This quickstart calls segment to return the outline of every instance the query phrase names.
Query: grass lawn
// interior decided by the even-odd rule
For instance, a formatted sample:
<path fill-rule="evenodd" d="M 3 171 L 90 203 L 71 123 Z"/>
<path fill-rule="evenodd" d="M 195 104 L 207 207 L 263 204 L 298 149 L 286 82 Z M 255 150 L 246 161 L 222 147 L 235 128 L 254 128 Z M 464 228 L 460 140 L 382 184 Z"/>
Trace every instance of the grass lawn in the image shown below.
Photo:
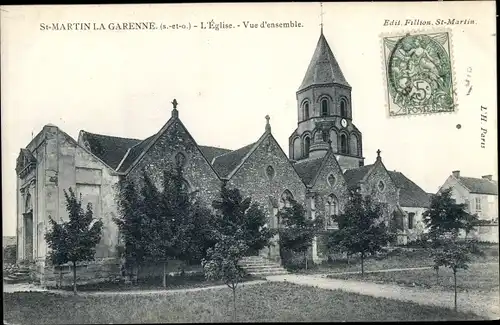
<path fill-rule="evenodd" d="M 365 271 L 374 271 L 386 269 L 401 268 L 407 268 L 431 266 L 433 265 L 432 259 L 429 257 L 429 253 L 423 249 L 416 249 L 412 250 L 402 249 L 397 249 L 393 251 L 377 257 L 371 256 L 365 259 L 364 264 Z M 361 271 L 361 262 L 359 258 L 350 258 L 348 263 L 342 259 L 334 262 L 317 265 L 309 270 L 300 269 L 293 272 L 302 273 L 326 273 L 349 272 L 356 272 Z M 473 257 L 473 263 L 495 262 L 499 262 L 499 249 L 498 245 L 482 244 L 481 247 L 486 256 L 482 257 Z"/>
<path fill-rule="evenodd" d="M 454 291 L 454 280 L 452 271 L 447 268 L 440 268 L 439 272 L 438 285 L 436 283 L 436 273 L 434 269 L 416 270 L 388 272 L 365 273 L 364 278 L 359 274 L 333 274 L 328 277 L 343 279 L 350 279 L 388 283 L 395 283 L 407 286 L 419 286 L 429 288 L 435 287 L 444 290 Z M 498 291 L 499 285 L 499 264 L 471 264 L 468 270 L 461 270 L 457 272 L 457 287 L 459 291 L 470 290 L 485 292 Z"/>
<path fill-rule="evenodd" d="M 99 291 L 113 291 L 136 290 L 164 290 L 161 278 L 156 277 L 152 278 L 139 279 L 138 284 L 129 284 L 122 282 L 108 282 L 77 285 L 77 290 L 82 292 Z M 220 285 L 225 283 L 222 281 L 216 281 L 206 280 L 203 274 L 195 274 L 197 275 L 181 276 L 167 276 L 167 289 L 175 290 L 173 289 L 194 288 Z M 259 277 L 247 276 L 241 281 L 244 282 L 257 280 L 261 280 Z M 60 289 L 71 291 L 73 290 L 73 286 L 65 286 Z M 54 286 L 49 289 L 56 289 Z"/>
<path fill-rule="evenodd" d="M 4 293 L 4 318 L 6 322 L 18 324 L 131 323 L 203 322 L 230 322 L 232 318 L 232 294 L 230 289 L 178 293 L 163 295 L 127 295 L 105 296 L 62 296 L 50 293 L 37 292 L 23 293 Z M 308 322 L 325 321 L 401 321 L 424 320 L 459 320 L 482 319 L 471 313 L 456 313 L 452 310 L 354 294 L 340 291 L 333 291 L 284 283 L 265 283 L 241 288 L 237 293 L 237 321 L 247 322 L 296 321 Z"/>

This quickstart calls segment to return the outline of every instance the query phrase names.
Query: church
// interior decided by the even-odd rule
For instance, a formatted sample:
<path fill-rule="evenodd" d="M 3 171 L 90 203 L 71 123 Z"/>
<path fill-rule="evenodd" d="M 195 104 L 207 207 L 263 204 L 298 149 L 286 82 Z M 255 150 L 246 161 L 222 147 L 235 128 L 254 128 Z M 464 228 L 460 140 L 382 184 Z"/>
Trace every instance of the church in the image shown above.
<path fill-rule="evenodd" d="M 119 239 L 118 229 L 112 219 L 118 215 L 116 200 L 118 180 L 126 178 L 140 185 L 142 181 L 141 174 L 144 169 L 159 186 L 162 170 L 182 167 L 187 189 L 199 192 L 199 199 L 209 206 L 217 196 L 222 184 L 239 189 L 244 197 L 251 197 L 253 202 L 257 202 L 269 217 L 268 226 L 278 227 L 277 212 L 292 198 L 304 204 L 310 217 L 325 216 L 325 231 L 334 231 L 337 226 L 331 217 L 343 211 L 350 191 L 358 191 L 383 204 L 385 221 L 397 220 L 398 242 L 417 239 L 422 230 L 422 213 L 429 205 L 429 195 L 402 173 L 388 170 L 384 164 L 379 149 L 375 161 L 366 164 L 363 154 L 362 132 L 354 125 L 351 89 L 322 31 L 300 87 L 296 92 L 297 106 L 297 126 L 289 138 L 288 156 L 273 136 L 270 117 L 266 116 L 261 135 L 256 141 L 235 150 L 199 145 L 184 124 L 174 101 L 170 118 L 160 130 L 152 130 L 152 135 L 144 140 L 91 133 L 81 129 L 77 141 L 55 125 L 47 124 L 18 155 L 16 168 L 17 176 L 17 259 L 30 261 L 35 265 L 37 276 L 42 283 L 53 277 L 53 268 L 46 264 L 47 245 L 43 237 L 49 227 L 48 216 L 59 222 L 68 218 L 63 191 L 71 187 L 82 196 L 83 203 L 92 202 L 95 218 L 101 218 L 104 224 L 102 238 L 97 248 L 96 261 L 79 266 L 94 278 L 105 278 L 119 271 L 120 260 L 117 250 Z M 315 239 L 311 254 L 314 261 L 318 262 L 328 257 L 320 240 Z M 279 247 L 274 245 L 259 254 L 274 260 L 280 260 Z"/>

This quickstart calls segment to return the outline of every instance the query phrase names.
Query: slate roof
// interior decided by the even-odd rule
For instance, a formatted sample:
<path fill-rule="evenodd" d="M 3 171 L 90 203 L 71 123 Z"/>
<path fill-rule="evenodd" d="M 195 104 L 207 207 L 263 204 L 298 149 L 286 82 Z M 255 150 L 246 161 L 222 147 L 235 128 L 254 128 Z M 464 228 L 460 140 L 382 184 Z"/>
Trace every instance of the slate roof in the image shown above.
<path fill-rule="evenodd" d="M 422 189 L 416 184 L 400 172 L 389 171 L 389 173 L 396 186 L 400 189 L 400 194 L 399 198 L 400 206 L 405 207 L 421 207 L 428 208 L 430 204 L 430 198 L 429 194 Z"/>
<path fill-rule="evenodd" d="M 324 157 L 319 157 L 317 158 L 312 158 L 298 161 L 294 165 L 296 172 L 306 185 L 311 185 L 311 183 L 314 179 L 320 168 Z"/>
<path fill-rule="evenodd" d="M 224 154 L 216 157 L 212 164 L 214 168 L 221 177 L 228 177 L 231 172 L 239 165 L 247 154 L 248 154 L 255 144 L 253 143 L 233 151 Z"/>
<path fill-rule="evenodd" d="M 217 147 L 207 146 L 199 146 L 199 148 L 202 152 L 205 157 L 208 161 L 210 163 L 212 163 L 212 161 L 215 157 L 231 152 L 231 150 Z"/>
<path fill-rule="evenodd" d="M 312 85 L 316 85 L 336 83 L 350 87 L 345 78 L 336 59 L 335 58 L 331 49 L 322 32 L 321 34 L 314 53 L 309 65 L 306 73 L 299 90 L 301 90 Z"/>
<path fill-rule="evenodd" d="M 463 177 L 458 177 L 459 182 L 465 186 L 471 193 L 479 194 L 498 195 L 498 181 L 492 181 L 485 179 L 481 178 Z"/>
<path fill-rule="evenodd" d="M 111 167 L 115 169 L 119 164 L 129 148 L 141 142 L 141 140 L 128 138 L 124 138 L 106 135 L 96 134 L 84 131 L 82 131 L 83 140 L 88 142 L 91 152 Z"/>
<path fill-rule="evenodd" d="M 353 189 L 357 187 L 358 183 L 360 182 L 373 166 L 373 164 L 369 165 L 367 165 L 360 167 L 352 169 L 349 169 L 344 172 L 344 176 L 346 180 L 349 189 Z"/>
<path fill-rule="evenodd" d="M 130 151 L 123 162 L 118 171 L 121 172 L 125 172 L 146 148 L 156 135 L 157 134 L 154 134 L 130 148 Z"/>

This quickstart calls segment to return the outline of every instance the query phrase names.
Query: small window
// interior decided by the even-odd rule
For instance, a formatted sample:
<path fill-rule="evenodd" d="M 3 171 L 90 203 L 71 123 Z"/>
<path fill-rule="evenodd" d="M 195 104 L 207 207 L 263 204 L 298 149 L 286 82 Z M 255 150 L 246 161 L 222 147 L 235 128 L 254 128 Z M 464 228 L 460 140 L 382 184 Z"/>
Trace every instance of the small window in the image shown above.
<path fill-rule="evenodd" d="M 347 146 L 348 148 L 347 142 L 347 138 L 345 134 L 342 134 L 341 137 L 341 153 L 347 153 Z"/>
<path fill-rule="evenodd" d="M 336 197 L 332 194 L 327 197 L 325 206 L 326 218 L 326 223 L 325 225 L 327 229 L 338 229 L 338 225 L 336 221 L 335 222 L 335 217 L 338 213 L 338 202 Z"/>
<path fill-rule="evenodd" d="M 327 99 L 323 99 L 321 102 L 321 108 L 322 116 L 328 116 L 328 101 Z"/>
<path fill-rule="evenodd" d="M 268 166 L 266 169 L 266 173 L 269 180 L 272 180 L 274 178 L 275 174 L 274 168 L 272 166 Z"/>
<path fill-rule="evenodd" d="M 328 177 L 327 182 L 328 180 L 328 184 L 332 187 L 335 185 L 336 181 L 336 179 L 334 175 L 332 174 L 331 173 Z"/>
<path fill-rule="evenodd" d="M 341 117 L 347 117 L 347 104 L 345 99 L 341 99 L 340 104 L 340 113 Z"/>
<path fill-rule="evenodd" d="M 384 191 L 385 187 L 385 185 L 383 181 L 379 181 L 378 186 L 379 191 L 382 192 Z"/>
<path fill-rule="evenodd" d="M 283 207 L 290 207 L 292 206 L 293 196 L 289 190 L 285 190 L 282 194 L 281 196 L 280 205 Z"/>
<path fill-rule="evenodd" d="M 180 168 L 184 167 L 186 160 L 186 158 L 184 154 L 179 152 L 180 153 L 177 153 L 175 157 L 176 167 Z"/>
<path fill-rule="evenodd" d="M 322 138 L 323 142 L 326 142 L 327 144 L 328 140 L 328 131 L 324 130 L 322 132 Z"/>
<path fill-rule="evenodd" d="M 305 103 L 304 104 L 304 109 L 303 107 L 304 116 L 304 120 L 309 119 L 309 103 L 307 102 Z"/>
<path fill-rule="evenodd" d="M 303 156 L 306 158 L 309 157 L 310 142 L 310 138 L 308 137 L 307 136 L 304 140 L 304 152 Z"/>
<path fill-rule="evenodd" d="M 415 220 L 414 222 L 415 213 L 412 212 L 408 214 L 408 229 L 413 229 Z"/>
<path fill-rule="evenodd" d="M 476 197 L 475 200 L 475 207 L 476 211 L 480 212 L 482 210 L 481 205 L 481 199 L 480 197 Z"/>

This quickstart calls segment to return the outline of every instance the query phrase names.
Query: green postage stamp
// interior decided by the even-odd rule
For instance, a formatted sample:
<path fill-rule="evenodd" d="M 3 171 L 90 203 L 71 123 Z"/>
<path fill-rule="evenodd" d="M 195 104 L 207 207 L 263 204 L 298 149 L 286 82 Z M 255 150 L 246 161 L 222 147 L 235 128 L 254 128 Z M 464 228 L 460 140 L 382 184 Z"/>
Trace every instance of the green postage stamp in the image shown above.
<path fill-rule="evenodd" d="M 456 107 L 455 102 L 455 95 L 453 87 L 453 72 L 450 51 L 450 40 L 448 31 L 439 33 L 430 33 L 408 34 L 383 38 L 383 49 L 387 87 L 389 116 L 416 115 L 446 112 L 454 112 Z"/>

